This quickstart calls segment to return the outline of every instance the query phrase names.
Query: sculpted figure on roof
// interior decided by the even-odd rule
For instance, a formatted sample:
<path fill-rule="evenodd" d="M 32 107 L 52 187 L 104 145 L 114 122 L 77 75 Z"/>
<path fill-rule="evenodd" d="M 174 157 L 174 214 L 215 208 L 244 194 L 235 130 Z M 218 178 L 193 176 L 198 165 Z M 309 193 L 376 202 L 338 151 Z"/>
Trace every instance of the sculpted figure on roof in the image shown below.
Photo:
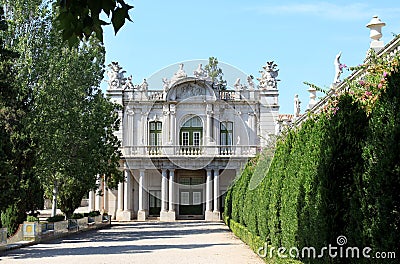
<path fill-rule="evenodd" d="M 122 86 L 124 86 L 126 82 L 126 78 L 124 77 L 124 73 L 126 73 L 126 71 L 121 71 L 122 69 L 118 62 L 112 62 L 108 65 L 109 69 L 107 72 L 108 78 L 109 78 L 108 82 L 111 89 L 115 89 L 122 88 Z"/>
<path fill-rule="evenodd" d="M 278 75 L 279 69 L 276 69 L 277 65 L 272 61 L 270 61 L 264 66 L 262 71 L 258 71 L 261 73 L 261 78 L 257 78 L 258 81 L 259 79 L 259 85 L 260 89 L 277 89 L 277 83 L 279 80 L 277 79 Z"/>

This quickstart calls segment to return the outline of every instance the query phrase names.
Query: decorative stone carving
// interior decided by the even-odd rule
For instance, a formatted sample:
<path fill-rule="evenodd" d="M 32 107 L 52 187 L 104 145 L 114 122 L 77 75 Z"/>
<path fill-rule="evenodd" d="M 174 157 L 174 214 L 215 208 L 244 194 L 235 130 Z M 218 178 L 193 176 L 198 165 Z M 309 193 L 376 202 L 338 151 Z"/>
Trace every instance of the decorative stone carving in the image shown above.
<path fill-rule="evenodd" d="M 137 88 L 137 86 L 136 88 L 132 81 L 133 79 L 132 75 L 130 75 L 127 79 L 126 83 L 124 87 L 124 90 L 133 90 Z"/>
<path fill-rule="evenodd" d="M 208 76 L 207 72 L 202 68 L 202 64 L 199 64 L 198 67 L 193 73 L 196 78 L 202 79 L 206 79 Z"/>
<path fill-rule="evenodd" d="M 257 78 L 258 82 L 259 80 L 259 85 L 260 89 L 277 89 L 277 82 L 281 80 L 277 80 L 279 70 L 275 68 L 278 66 L 272 60 L 271 62 L 267 62 L 267 64 L 263 67 L 264 71 L 259 71 L 261 74 L 261 78 Z"/>
<path fill-rule="evenodd" d="M 140 91 L 145 92 L 148 90 L 148 84 L 145 78 L 142 83 L 141 85 L 140 83 L 140 89 L 139 87 Z"/>
<path fill-rule="evenodd" d="M 379 16 L 374 16 L 371 20 L 366 26 L 366 27 L 370 29 L 370 37 L 371 39 L 370 48 L 374 50 L 377 52 L 383 48 L 385 43 L 381 40 L 382 36 L 382 29 L 386 24 L 380 20 Z"/>
<path fill-rule="evenodd" d="M 235 91 L 239 91 L 243 90 L 243 86 L 244 85 L 240 84 L 240 78 L 237 78 L 237 79 L 234 85 Z"/>
<path fill-rule="evenodd" d="M 121 71 L 122 69 L 118 62 L 112 62 L 108 65 L 109 69 L 107 72 L 108 78 L 109 78 L 108 82 L 110 89 L 116 89 L 123 88 L 126 82 L 126 78 L 124 77 L 124 73 L 126 73 L 126 71 Z"/>
<path fill-rule="evenodd" d="M 164 93 L 168 91 L 170 87 L 171 81 L 167 79 L 169 78 L 162 78 L 163 85 L 163 89 Z"/>
<path fill-rule="evenodd" d="M 343 71 L 343 69 L 340 60 L 342 52 L 340 51 L 336 56 L 334 61 L 335 71 L 335 75 L 333 83 L 335 84 L 340 83 L 340 76 Z"/>
<path fill-rule="evenodd" d="M 169 94 L 169 98 L 168 99 L 173 101 L 186 99 L 192 97 L 203 96 L 210 95 L 208 89 L 205 88 L 198 85 L 194 83 L 185 83 L 173 88 Z"/>
<path fill-rule="evenodd" d="M 171 83 L 173 83 L 180 79 L 188 77 L 187 76 L 187 75 L 185 71 L 183 69 L 184 65 L 182 62 L 180 65 L 179 63 L 179 68 L 177 72 L 175 73 L 171 79 Z"/>
<path fill-rule="evenodd" d="M 254 85 L 253 78 L 255 78 L 251 75 L 250 74 L 247 78 L 247 79 L 249 90 L 252 90 L 250 91 L 254 90 L 255 86 Z"/>

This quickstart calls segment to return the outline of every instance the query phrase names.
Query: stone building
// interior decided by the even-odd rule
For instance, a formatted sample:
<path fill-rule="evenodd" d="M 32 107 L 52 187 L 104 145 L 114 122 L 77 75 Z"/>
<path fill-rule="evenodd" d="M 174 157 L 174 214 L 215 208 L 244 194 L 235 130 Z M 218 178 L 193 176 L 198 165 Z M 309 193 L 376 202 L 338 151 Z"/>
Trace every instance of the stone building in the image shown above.
<path fill-rule="evenodd" d="M 231 90 L 222 88 L 220 84 L 213 82 L 200 64 L 191 77 L 187 75 L 183 63 L 170 79 L 163 78 L 161 87 L 150 87 L 145 79 L 142 84 L 134 85 L 131 77 L 124 78 L 125 72 L 117 62 L 109 64 L 107 94 L 112 101 L 122 106 L 119 115 L 122 121 L 117 135 L 122 144 L 121 149 L 122 155 L 121 164 L 125 177 L 125 182 L 119 184 L 118 190 L 109 190 L 102 184 L 103 196 L 97 196 L 94 191 L 89 194 L 89 208 L 107 211 L 115 220 L 147 219 L 158 218 L 162 221 L 172 221 L 178 219 L 204 219 L 208 221 L 220 220 L 224 205 L 224 193 L 248 160 L 257 154 L 276 130 L 275 126 L 279 111 L 277 81 L 278 71 L 274 62 L 268 62 L 260 72 L 259 85 L 255 86 L 250 75 L 243 85 L 238 78 Z"/>

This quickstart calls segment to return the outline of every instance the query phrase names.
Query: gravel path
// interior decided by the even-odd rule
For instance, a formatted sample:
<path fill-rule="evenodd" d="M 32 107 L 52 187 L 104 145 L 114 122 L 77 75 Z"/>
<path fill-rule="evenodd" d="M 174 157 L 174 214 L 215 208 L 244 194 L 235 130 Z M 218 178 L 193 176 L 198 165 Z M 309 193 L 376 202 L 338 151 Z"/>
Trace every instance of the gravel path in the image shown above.
<path fill-rule="evenodd" d="M 182 221 L 171 223 L 147 222 L 115 223 L 112 228 L 92 231 L 53 241 L 49 243 L 40 244 L 6 252 L 5 256 L 0 256 L 0 264 L 7 263 L 49 263 L 53 264 L 72 263 L 76 264 L 83 263 L 87 264 L 92 263 L 98 264 L 103 263 L 149 263 L 154 264 L 205 263 L 209 264 L 218 263 L 238 263 L 242 264 L 259 263 L 264 263 L 250 248 L 238 239 L 221 223 L 209 223 L 202 221 Z"/>

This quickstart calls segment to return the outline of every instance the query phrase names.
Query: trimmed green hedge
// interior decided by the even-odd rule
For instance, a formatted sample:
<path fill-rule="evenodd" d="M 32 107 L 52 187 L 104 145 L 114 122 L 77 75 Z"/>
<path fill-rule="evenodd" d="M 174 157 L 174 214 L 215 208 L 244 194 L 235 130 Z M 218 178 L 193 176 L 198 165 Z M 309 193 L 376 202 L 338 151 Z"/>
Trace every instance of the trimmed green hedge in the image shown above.
<path fill-rule="evenodd" d="M 391 66 L 392 73 L 388 74 L 378 67 L 369 73 L 375 75 L 370 78 L 367 76 L 358 89 L 370 89 L 365 92 L 358 90 L 346 92 L 335 98 L 326 111 L 305 121 L 302 125 L 289 131 L 278 141 L 272 162 L 270 154 L 262 154 L 247 164 L 241 175 L 226 193 L 224 220 L 234 232 L 254 249 L 262 241 L 276 247 L 295 248 L 314 247 L 318 250 L 330 244 L 337 247 L 337 237 L 346 235 L 347 241 L 346 246 L 363 248 L 370 247 L 375 251 L 399 252 L 400 234 L 400 86 L 399 61 Z M 334 259 L 327 257 L 316 259 L 298 258 L 305 263 L 363 263 L 372 263 L 367 259 L 344 258 Z M 393 259 L 385 263 L 396 263 Z"/>
<path fill-rule="evenodd" d="M 47 218 L 47 221 L 50 222 L 54 222 L 63 221 L 65 220 L 65 216 L 60 214 L 57 214 L 57 215 Z"/>

